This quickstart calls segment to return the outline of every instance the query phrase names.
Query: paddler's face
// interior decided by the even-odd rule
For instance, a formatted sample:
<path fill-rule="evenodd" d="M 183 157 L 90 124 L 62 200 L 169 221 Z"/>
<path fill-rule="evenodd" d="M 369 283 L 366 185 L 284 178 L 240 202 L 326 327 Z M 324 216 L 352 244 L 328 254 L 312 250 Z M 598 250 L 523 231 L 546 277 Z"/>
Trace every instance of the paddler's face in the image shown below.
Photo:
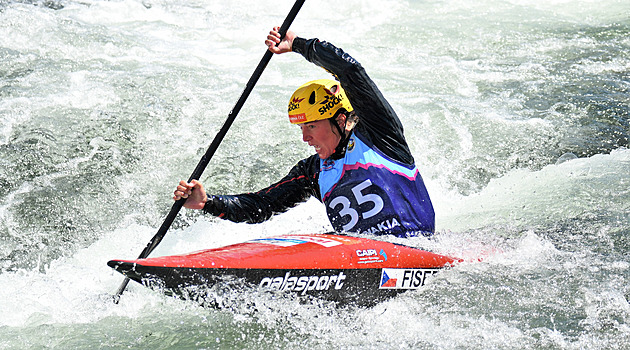
<path fill-rule="evenodd" d="M 302 131 L 303 139 L 308 145 L 313 147 L 321 159 L 329 158 L 334 152 L 341 139 L 341 137 L 330 122 L 331 121 L 325 119 L 307 123 L 299 124 Z"/>

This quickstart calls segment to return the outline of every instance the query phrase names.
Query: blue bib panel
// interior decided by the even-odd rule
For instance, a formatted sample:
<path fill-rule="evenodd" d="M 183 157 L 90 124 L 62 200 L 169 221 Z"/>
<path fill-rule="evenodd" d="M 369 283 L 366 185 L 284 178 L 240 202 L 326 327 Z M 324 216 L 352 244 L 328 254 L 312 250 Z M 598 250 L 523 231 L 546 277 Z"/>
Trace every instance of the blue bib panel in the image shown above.
<path fill-rule="evenodd" d="M 415 166 L 405 165 L 390 158 L 362 141 L 360 133 L 356 132 L 351 135 L 344 159 L 335 160 L 320 160 L 319 184 L 322 201 L 326 206 L 328 216 L 335 230 L 340 231 L 379 234 L 391 234 L 402 237 L 414 236 L 419 234 L 430 235 L 434 232 L 435 218 L 433 207 L 419 171 Z"/>

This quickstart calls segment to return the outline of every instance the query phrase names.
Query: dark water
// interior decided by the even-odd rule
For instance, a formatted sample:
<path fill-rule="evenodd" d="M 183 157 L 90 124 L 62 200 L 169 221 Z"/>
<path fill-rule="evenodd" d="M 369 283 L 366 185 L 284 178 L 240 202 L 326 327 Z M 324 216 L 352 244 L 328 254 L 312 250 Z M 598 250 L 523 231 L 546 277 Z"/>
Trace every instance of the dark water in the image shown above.
<path fill-rule="evenodd" d="M 222 310 L 203 309 L 132 284 L 117 306 L 109 299 L 123 279 L 106 266 L 108 259 L 136 257 L 170 210 L 173 183 L 188 176 L 229 113 L 266 48 L 262 42 L 270 26 L 281 23 L 292 2 L 120 1 L 0 1 L 0 286 L 0 348 L 297 348 L 464 348 L 623 349 L 630 343 L 630 189 L 630 78 L 630 5 L 625 1 L 424 1 L 306 2 L 293 27 L 300 35 L 330 40 L 355 56 L 366 68 L 402 118 L 411 148 L 436 206 L 438 234 L 434 240 L 413 239 L 405 243 L 459 256 L 485 256 L 482 263 L 466 263 L 437 276 L 425 290 L 407 293 L 369 309 L 337 308 L 325 303 L 303 304 L 291 299 L 273 299 L 254 293 L 238 296 L 256 305 L 256 312 L 237 302 Z M 285 120 L 286 101 L 297 85 L 327 75 L 294 54 L 274 57 L 202 178 L 212 194 L 256 190 L 283 176 L 292 164 L 313 152 L 300 141 L 299 131 Z M 321 205 L 312 200 L 264 224 L 252 226 L 223 222 L 188 211 L 182 213 L 154 255 L 186 252 L 281 233 L 328 232 L 330 228 Z"/>

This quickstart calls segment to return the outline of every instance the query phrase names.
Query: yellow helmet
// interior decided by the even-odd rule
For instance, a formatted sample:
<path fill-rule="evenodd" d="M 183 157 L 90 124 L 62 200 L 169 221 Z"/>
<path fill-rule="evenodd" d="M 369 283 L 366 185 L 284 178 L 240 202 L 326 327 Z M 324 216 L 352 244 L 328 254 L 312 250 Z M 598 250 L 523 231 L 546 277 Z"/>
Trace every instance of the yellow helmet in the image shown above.
<path fill-rule="evenodd" d="M 289 102 L 288 109 L 289 119 L 292 124 L 300 124 L 330 118 L 334 116 L 338 110 L 342 108 L 351 113 L 353 109 L 344 91 L 339 82 L 328 79 L 321 79 L 306 83 L 297 89 L 293 94 Z"/>

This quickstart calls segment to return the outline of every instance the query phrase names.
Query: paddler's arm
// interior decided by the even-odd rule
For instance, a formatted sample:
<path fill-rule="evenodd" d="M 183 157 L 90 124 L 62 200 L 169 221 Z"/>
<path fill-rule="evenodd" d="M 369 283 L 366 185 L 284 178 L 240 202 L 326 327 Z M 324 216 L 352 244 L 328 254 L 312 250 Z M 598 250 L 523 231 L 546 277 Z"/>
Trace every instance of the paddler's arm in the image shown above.
<path fill-rule="evenodd" d="M 404 136 L 403 126 L 395 112 L 360 63 L 341 49 L 328 42 L 313 39 L 307 40 L 296 35 L 293 31 L 288 31 L 284 39 L 280 41 L 277 27 L 269 33 L 265 42 L 271 52 L 280 53 L 293 51 L 302 55 L 309 61 L 323 68 L 337 77 L 345 91 L 353 107 L 360 119 L 358 127 L 362 130 L 381 151 L 393 158 L 407 164 L 413 164 L 414 160 Z"/>
<path fill-rule="evenodd" d="M 308 40 L 296 37 L 292 44 L 293 51 L 301 54 L 309 61 L 325 69 L 337 77 L 345 91 L 349 100 L 360 120 L 358 126 L 360 131 L 370 137 L 372 142 L 383 152 L 395 159 L 408 164 L 413 164 L 414 160 L 404 137 L 403 126 L 394 110 L 373 81 L 359 62 L 339 48 L 328 42 L 315 39 Z"/>
<path fill-rule="evenodd" d="M 273 185 L 254 193 L 248 193 L 236 195 L 210 195 L 204 206 L 204 211 L 212 215 L 234 222 L 259 223 L 267 220 L 276 214 L 281 213 L 308 199 L 312 196 L 320 199 L 317 177 L 317 172 L 319 168 L 319 157 L 315 155 L 301 161 L 292 168 L 288 175 Z"/>
<path fill-rule="evenodd" d="M 187 198 L 184 207 L 192 209 L 202 209 L 206 212 L 217 217 L 235 222 L 258 223 L 265 221 L 275 214 L 281 213 L 313 196 L 320 199 L 317 177 L 317 172 L 319 168 L 319 157 L 315 155 L 301 161 L 292 168 L 288 175 L 278 182 L 266 188 L 254 193 L 248 193 L 236 195 L 207 195 L 202 184 L 194 179 L 190 184 L 182 180 L 174 193 L 174 199 Z"/>

